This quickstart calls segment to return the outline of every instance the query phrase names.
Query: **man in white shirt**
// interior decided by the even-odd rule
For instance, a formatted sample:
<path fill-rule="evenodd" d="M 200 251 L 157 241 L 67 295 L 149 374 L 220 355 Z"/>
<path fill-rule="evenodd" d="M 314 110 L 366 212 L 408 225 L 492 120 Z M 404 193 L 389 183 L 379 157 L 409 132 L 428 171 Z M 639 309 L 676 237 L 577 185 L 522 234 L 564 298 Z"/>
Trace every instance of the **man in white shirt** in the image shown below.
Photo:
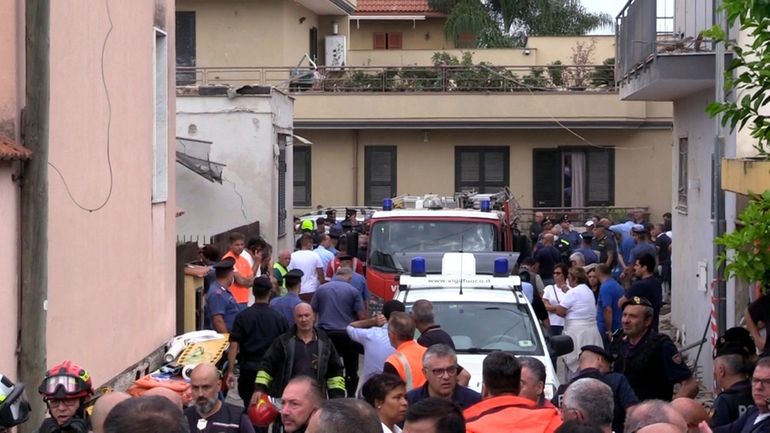
<path fill-rule="evenodd" d="M 305 302 L 310 302 L 314 293 L 320 285 L 325 282 L 321 257 L 312 250 L 313 244 L 313 239 L 311 235 L 307 234 L 303 234 L 300 240 L 301 249 L 291 254 L 291 259 L 288 268 L 289 270 L 298 269 L 303 272 L 303 276 L 301 280 L 299 297 Z"/>

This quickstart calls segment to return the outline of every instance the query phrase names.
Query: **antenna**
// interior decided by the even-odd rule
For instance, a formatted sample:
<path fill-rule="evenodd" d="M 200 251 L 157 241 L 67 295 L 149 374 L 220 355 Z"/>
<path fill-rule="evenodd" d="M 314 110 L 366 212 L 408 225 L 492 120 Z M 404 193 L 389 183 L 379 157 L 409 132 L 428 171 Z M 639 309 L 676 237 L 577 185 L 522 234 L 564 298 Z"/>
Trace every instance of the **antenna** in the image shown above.
<path fill-rule="evenodd" d="M 463 295 L 463 264 L 464 262 L 463 257 L 461 254 L 460 259 L 461 260 L 460 267 L 460 290 L 458 294 Z M 461 240 L 460 253 L 462 254 L 464 249 L 464 233 L 461 233 Z"/>

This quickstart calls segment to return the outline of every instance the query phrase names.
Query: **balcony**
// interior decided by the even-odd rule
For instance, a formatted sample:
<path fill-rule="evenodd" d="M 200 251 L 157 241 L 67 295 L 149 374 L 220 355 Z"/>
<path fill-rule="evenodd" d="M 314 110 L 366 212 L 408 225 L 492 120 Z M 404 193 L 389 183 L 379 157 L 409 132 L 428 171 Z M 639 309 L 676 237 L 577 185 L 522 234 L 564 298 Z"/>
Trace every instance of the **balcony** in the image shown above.
<path fill-rule="evenodd" d="M 395 66 L 328 67 L 320 66 L 315 70 L 309 68 L 281 67 L 177 67 L 177 85 L 193 84 L 200 86 L 220 86 L 240 87 L 246 85 L 271 86 L 292 93 L 409 92 L 488 92 L 615 92 L 612 65 L 552 65 L 540 67 L 536 66 L 493 66 L 489 64 L 477 65 Z"/>
<path fill-rule="evenodd" d="M 621 100 L 673 101 L 712 87 L 715 80 L 715 65 L 714 42 L 703 38 L 702 32 L 713 25 L 713 6 L 711 1 L 699 0 L 629 0 L 616 19 L 616 69 L 615 78 L 618 84 Z"/>
<path fill-rule="evenodd" d="M 176 93 L 181 96 L 201 94 L 224 95 L 230 92 L 258 92 L 262 87 L 251 88 L 247 86 L 272 86 L 294 96 L 294 128 L 327 129 L 386 129 L 396 127 L 410 129 L 472 128 L 509 129 L 532 128 L 549 129 L 561 124 L 582 128 L 620 128 L 671 127 L 671 105 L 646 102 L 623 102 L 619 100 L 614 83 L 612 66 L 598 65 L 536 67 L 476 65 L 471 66 L 442 65 L 429 67 L 319 67 L 317 71 L 294 67 L 178 68 L 177 72 L 190 79 L 191 86 L 179 86 Z"/>

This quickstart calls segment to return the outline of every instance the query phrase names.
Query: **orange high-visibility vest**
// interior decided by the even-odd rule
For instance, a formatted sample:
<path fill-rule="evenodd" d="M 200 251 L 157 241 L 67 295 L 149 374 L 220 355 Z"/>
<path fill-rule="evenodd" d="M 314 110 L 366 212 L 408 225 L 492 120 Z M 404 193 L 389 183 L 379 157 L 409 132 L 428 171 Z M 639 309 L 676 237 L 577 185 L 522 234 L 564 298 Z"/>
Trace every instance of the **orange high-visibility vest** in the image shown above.
<path fill-rule="evenodd" d="M 557 409 L 553 407 L 538 407 L 535 402 L 521 397 L 510 395 L 503 395 L 485 399 L 466 409 L 463 414 L 466 420 L 466 432 L 471 433 L 507 433 L 513 431 L 520 433 L 553 433 L 562 423 L 562 419 Z"/>
<path fill-rule="evenodd" d="M 395 352 L 385 360 L 396 368 L 401 379 L 405 382 L 407 391 L 422 386 L 426 380 L 423 370 L 422 358 L 427 348 L 422 346 L 415 340 L 410 340 L 399 345 Z"/>

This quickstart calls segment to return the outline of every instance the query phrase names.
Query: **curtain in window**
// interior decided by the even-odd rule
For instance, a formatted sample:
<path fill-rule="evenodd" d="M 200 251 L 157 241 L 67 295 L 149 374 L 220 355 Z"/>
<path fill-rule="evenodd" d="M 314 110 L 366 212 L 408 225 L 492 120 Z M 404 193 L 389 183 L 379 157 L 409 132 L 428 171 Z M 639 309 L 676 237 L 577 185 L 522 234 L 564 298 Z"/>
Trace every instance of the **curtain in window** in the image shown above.
<path fill-rule="evenodd" d="M 572 201 L 571 206 L 574 208 L 580 208 L 585 206 L 585 197 L 584 197 L 586 173 L 585 154 L 582 152 L 571 153 L 571 166 L 572 172 L 571 181 Z"/>

